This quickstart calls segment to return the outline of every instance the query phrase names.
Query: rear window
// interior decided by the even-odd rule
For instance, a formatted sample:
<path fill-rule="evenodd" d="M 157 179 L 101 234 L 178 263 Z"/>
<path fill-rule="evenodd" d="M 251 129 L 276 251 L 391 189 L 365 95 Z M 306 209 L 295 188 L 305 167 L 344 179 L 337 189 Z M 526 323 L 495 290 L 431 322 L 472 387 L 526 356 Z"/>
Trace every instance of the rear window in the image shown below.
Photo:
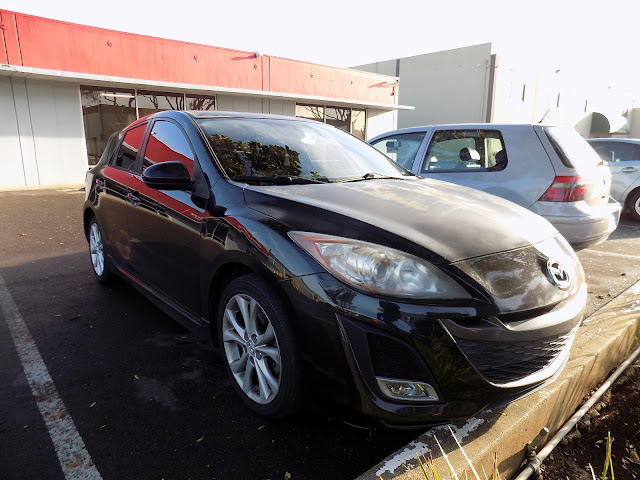
<path fill-rule="evenodd" d="M 566 127 L 545 127 L 544 130 L 555 151 L 564 165 L 569 168 L 581 169 L 582 168 L 591 168 L 601 163 L 601 159 L 595 151 L 587 142 L 584 138 L 579 135 L 575 129 Z"/>

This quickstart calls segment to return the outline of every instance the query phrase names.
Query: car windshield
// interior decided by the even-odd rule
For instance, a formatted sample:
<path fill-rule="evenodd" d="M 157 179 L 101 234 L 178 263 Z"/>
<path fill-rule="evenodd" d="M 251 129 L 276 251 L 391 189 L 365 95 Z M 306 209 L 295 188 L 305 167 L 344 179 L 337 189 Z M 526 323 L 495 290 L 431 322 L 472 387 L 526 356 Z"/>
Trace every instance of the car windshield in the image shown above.
<path fill-rule="evenodd" d="M 326 182 L 353 179 L 367 180 L 384 177 L 402 178 L 410 174 L 369 145 L 341 130 L 320 123 L 281 119 L 249 118 L 232 118 L 200 118 L 198 122 L 226 174 L 232 179 L 244 181 L 270 181 L 284 183 L 283 180 L 307 182 Z"/>
<path fill-rule="evenodd" d="M 545 127 L 545 131 L 550 139 L 553 146 L 563 163 L 570 168 L 591 168 L 601 163 L 601 159 L 595 151 L 584 138 L 579 135 L 575 129 L 566 127 Z"/>

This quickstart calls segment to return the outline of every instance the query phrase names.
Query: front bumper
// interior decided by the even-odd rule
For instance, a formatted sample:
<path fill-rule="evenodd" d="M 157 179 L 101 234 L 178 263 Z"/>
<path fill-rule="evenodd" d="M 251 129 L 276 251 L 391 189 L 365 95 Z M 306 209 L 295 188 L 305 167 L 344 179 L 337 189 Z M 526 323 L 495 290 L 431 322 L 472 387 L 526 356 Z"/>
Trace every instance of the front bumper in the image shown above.
<path fill-rule="evenodd" d="M 583 282 L 577 293 L 542 312 L 536 311 L 501 316 L 494 305 L 474 301 L 465 306 L 428 306 L 375 298 L 351 289 L 327 274 L 313 274 L 282 282 L 282 286 L 291 299 L 297 321 L 297 334 L 301 341 L 301 351 L 309 372 L 310 398 L 341 409 L 358 412 L 367 419 L 374 419 L 392 427 L 407 427 L 449 420 L 468 418 L 489 405 L 505 402 L 527 393 L 553 378 L 566 362 L 575 331 L 582 318 L 586 297 L 586 286 Z M 381 390 L 376 379 L 382 377 L 423 382 L 433 386 L 439 400 L 429 402 L 414 402 L 389 398 Z"/>
<path fill-rule="evenodd" d="M 617 227 L 623 207 L 610 196 L 607 203 L 596 207 L 589 206 L 580 202 L 561 204 L 554 202 L 536 202 L 530 209 L 545 218 L 564 236 L 574 249 L 583 249 L 604 242 Z M 584 204 L 579 206 L 576 204 Z"/>

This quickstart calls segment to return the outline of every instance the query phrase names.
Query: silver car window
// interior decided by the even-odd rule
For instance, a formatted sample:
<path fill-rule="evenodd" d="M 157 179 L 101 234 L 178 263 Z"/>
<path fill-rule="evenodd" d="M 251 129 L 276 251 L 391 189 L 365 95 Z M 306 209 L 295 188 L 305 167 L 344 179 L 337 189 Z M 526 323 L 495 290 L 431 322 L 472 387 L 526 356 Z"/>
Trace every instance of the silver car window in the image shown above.
<path fill-rule="evenodd" d="M 453 171 L 457 172 L 482 171 L 492 171 L 505 169 L 507 162 L 507 151 L 501 133 L 496 130 L 461 129 L 459 130 L 439 130 L 434 133 L 422 165 L 422 172 L 438 172 Z"/>
<path fill-rule="evenodd" d="M 411 133 L 399 134 L 386 137 L 375 142 L 371 143 L 373 147 L 406 169 L 411 170 L 414 160 L 424 138 L 426 132 L 413 132 Z"/>

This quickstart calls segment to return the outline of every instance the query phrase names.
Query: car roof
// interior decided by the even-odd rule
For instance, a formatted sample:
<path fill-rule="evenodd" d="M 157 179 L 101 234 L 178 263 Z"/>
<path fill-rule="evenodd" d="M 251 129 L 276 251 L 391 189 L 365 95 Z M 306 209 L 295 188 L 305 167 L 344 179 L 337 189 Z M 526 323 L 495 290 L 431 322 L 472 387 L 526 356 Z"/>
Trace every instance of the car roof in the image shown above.
<path fill-rule="evenodd" d="M 177 114 L 187 115 L 194 119 L 219 118 L 241 118 L 264 119 L 285 120 L 289 121 L 310 122 L 319 123 L 314 120 L 282 115 L 278 115 L 262 113 L 239 112 L 221 111 L 199 111 L 193 110 L 185 111 L 165 110 L 167 111 L 159 112 L 153 116 L 169 116 Z"/>
<path fill-rule="evenodd" d="M 640 139 L 628 138 L 590 138 L 592 139 L 587 139 L 588 142 L 601 142 L 605 141 L 610 142 L 633 143 L 640 144 Z"/>
<path fill-rule="evenodd" d="M 462 123 L 458 124 L 436 124 L 411 127 L 393 130 L 377 136 L 375 138 L 383 137 L 390 134 L 423 132 L 428 129 L 436 128 L 467 129 L 502 129 L 500 130 L 512 129 L 531 128 L 535 126 L 548 127 L 558 127 L 558 125 L 548 124 L 518 123 Z"/>

